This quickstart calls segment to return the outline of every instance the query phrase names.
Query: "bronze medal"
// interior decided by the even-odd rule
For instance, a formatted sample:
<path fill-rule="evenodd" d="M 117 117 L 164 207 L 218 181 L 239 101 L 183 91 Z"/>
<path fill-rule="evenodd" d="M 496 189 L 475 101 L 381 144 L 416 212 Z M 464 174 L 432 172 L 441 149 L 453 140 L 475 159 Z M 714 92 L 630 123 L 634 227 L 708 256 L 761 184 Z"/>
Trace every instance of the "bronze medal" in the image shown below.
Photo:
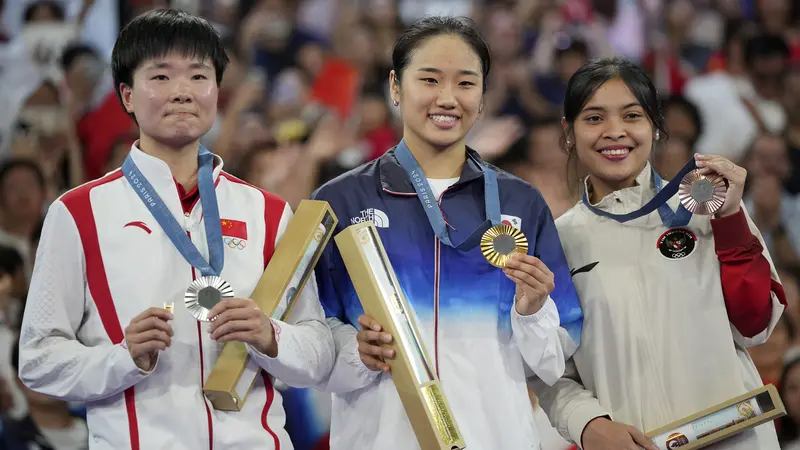
<path fill-rule="evenodd" d="M 686 175 L 681 182 L 678 193 L 680 201 L 685 208 L 693 214 L 702 215 L 709 215 L 713 214 L 721 208 L 725 201 L 727 189 L 727 182 L 722 176 L 715 174 L 704 175 L 700 174 L 698 170 L 694 170 Z"/>

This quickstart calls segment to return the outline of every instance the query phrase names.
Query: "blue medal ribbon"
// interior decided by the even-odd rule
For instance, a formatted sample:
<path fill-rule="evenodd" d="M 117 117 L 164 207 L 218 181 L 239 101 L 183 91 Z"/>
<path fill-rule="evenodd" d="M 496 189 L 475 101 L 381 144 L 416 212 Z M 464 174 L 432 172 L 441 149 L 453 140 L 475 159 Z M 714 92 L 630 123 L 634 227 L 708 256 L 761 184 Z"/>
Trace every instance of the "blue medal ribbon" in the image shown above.
<path fill-rule="evenodd" d="M 220 216 L 213 177 L 213 165 L 214 155 L 201 145 L 198 155 L 198 186 L 204 218 L 204 224 L 209 250 L 210 262 L 206 260 L 188 236 L 186 232 L 178 222 L 147 179 L 133 161 L 131 154 L 127 156 L 122 166 L 123 173 L 138 196 L 149 210 L 157 222 L 183 257 L 204 276 L 220 276 L 224 263 L 224 246 L 222 235 Z"/>
<path fill-rule="evenodd" d="M 450 237 L 448 227 L 442 211 L 424 174 L 417 161 L 402 139 L 395 149 L 395 155 L 400 165 L 405 171 L 422 205 L 431 226 L 438 239 L 444 244 L 462 251 L 469 250 L 477 245 L 484 232 L 492 226 L 499 225 L 501 221 L 499 191 L 496 173 L 486 165 L 475 161 L 482 169 L 484 181 L 484 191 L 486 218 L 471 235 L 459 244 L 455 246 Z"/>
<path fill-rule="evenodd" d="M 641 208 L 628 214 L 614 214 L 601 210 L 590 204 L 588 197 L 588 192 L 584 192 L 582 199 L 584 205 L 594 213 L 600 216 L 607 217 L 622 223 L 645 216 L 657 209 L 663 224 L 668 228 L 684 227 L 688 224 L 693 214 L 680 203 L 677 211 L 673 211 L 667 202 L 671 198 L 678 192 L 682 180 L 687 174 L 696 169 L 696 163 L 693 157 L 667 185 L 662 187 L 663 181 L 656 171 L 652 169 L 655 187 L 656 191 L 656 195 L 646 204 Z"/>

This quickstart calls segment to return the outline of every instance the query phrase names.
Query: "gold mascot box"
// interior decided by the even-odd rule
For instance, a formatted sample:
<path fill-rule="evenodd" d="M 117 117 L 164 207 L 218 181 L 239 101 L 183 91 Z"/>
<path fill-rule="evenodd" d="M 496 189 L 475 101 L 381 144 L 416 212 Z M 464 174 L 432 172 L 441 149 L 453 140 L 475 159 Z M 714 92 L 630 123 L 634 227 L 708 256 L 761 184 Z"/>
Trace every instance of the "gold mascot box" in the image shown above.
<path fill-rule="evenodd" d="M 466 447 L 441 389 L 439 381 L 433 369 L 417 328 L 413 312 L 400 287 L 375 226 L 368 221 L 347 227 L 334 238 L 365 313 L 380 323 L 385 331 L 393 335 L 393 343 L 383 346 L 395 350 L 395 358 L 386 362 L 391 368 L 391 376 L 420 446 L 422 450 L 460 450 Z"/>
<path fill-rule="evenodd" d="M 308 280 L 312 275 L 314 268 L 334 231 L 338 221 L 329 204 L 323 201 L 303 200 L 290 220 L 283 235 L 279 240 L 273 255 L 262 276 L 250 296 L 264 313 L 275 319 L 285 320 Z M 228 342 L 224 346 L 203 387 L 204 393 L 216 410 L 231 411 L 240 411 L 261 369 L 250 357 L 243 342 Z"/>
<path fill-rule="evenodd" d="M 769 421 L 774 420 L 786 414 L 785 408 L 775 386 L 770 384 L 707 409 L 652 431 L 647 434 L 661 450 L 671 450 L 679 448 L 683 450 L 692 450 L 701 449 Z"/>

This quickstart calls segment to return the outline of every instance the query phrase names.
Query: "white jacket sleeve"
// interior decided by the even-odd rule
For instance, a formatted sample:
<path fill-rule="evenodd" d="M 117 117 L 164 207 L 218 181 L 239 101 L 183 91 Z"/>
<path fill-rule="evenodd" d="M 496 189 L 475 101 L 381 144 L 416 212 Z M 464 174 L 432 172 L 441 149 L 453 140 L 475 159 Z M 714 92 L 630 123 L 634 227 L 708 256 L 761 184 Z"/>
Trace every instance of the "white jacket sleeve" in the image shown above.
<path fill-rule="evenodd" d="M 554 383 L 563 375 L 565 368 L 565 356 L 559 335 L 560 323 L 558 310 L 552 298 L 548 297 L 541 309 L 535 313 L 527 316 L 522 316 L 518 314 L 515 307 L 511 307 L 511 320 L 512 332 L 517 346 L 527 364 L 540 379 L 549 385 Z"/>
<path fill-rule="evenodd" d="M 277 357 L 272 358 L 259 352 L 251 346 L 247 346 L 250 356 L 268 373 L 290 386 L 300 388 L 310 387 L 319 383 L 330 373 L 334 358 L 334 345 L 330 330 L 325 322 L 323 310 L 319 301 L 317 285 L 313 272 L 298 297 L 294 305 L 285 321 L 273 320 L 278 349 Z M 283 234 L 293 213 L 287 203 L 276 236 L 276 246 Z"/>
<path fill-rule="evenodd" d="M 605 410 L 591 392 L 585 389 L 580 380 L 574 361 L 570 359 L 566 364 L 565 372 L 563 377 L 551 385 L 535 377 L 528 378 L 528 383 L 536 395 L 538 402 L 549 418 L 551 423 L 565 439 L 580 446 L 583 431 L 587 424 L 595 418 L 605 416 L 610 417 L 609 412 Z"/>
<path fill-rule="evenodd" d="M 336 349 L 336 359 L 330 376 L 321 384 L 317 388 L 325 392 L 338 393 L 347 393 L 365 388 L 377 380 L 380 372 L 371 370 L 364 365 L 358 352 L 358 344 L 356 339 L 357 331 L 353 326 L 346 324 L 335 318 L 328 318 L 327 323 L 332 331 Z"/>
<path fill-rule="evenodd" d="M 73 217 L 62 202 L 56 201 L 49 209 L 43 226 L 20 332 L 20 357 L 19 376 L 22 382 L 33 391 L 65 401 L 84 402 L 94 401 L 119 394 L 147 376 L 150 372 L 144 372 L 136 366 L 127 349 L 120 345 L 114 345 L 105 333 L 95 306 L 86 288 L 85 261 L 80 236 Z"/>

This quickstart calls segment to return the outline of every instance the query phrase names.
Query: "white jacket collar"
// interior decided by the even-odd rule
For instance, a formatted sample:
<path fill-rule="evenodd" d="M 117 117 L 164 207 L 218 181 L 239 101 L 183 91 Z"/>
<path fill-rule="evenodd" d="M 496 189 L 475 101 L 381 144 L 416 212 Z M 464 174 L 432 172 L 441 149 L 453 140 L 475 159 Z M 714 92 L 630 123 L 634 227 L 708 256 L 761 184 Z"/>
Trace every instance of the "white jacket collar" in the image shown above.
<path fill-rule="evenodd" d="M 617 214 L 625 214 L 639 209 L 655 196 L 655 188 L 652 173 L 651 165 L 648 161 L 643 169 L 636 178 L 636 186 L 615 191 L 607 195 L 598 202 L 592 205 L 598 209 L 608 211 Z M 587 176 L 584 181 L 584 188 L 588 196 L 592 191 L 591 184 Z"/>
<path fill-rule="evenodd" d="M 169 167 L 164 161 L 160 159 L 145 153 L 138 148 L 138 140 L 131 147 L 130 155 L 138 168 L 151 184 L 158 195 L 176 217 L 184 217 L 183 210 L 174 178 Z M 215 162 L 215 166 L 213 172 L 213 179 L 216 184 L 223 167 L 223 160 L 218 156 L 214 154 Z"/>

